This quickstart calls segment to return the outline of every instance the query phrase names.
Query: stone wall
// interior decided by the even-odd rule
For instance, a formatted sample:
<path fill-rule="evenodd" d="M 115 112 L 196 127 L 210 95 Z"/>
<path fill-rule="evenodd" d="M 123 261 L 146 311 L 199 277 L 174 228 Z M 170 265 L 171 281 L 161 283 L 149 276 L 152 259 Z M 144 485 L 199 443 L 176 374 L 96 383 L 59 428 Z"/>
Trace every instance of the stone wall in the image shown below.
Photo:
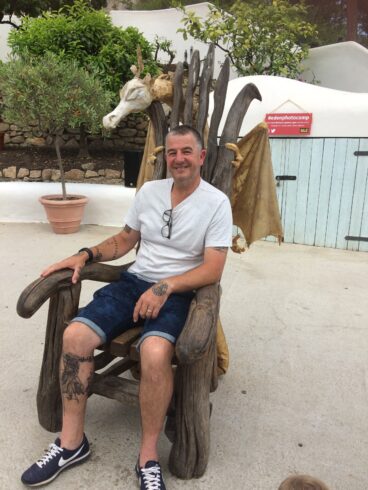
<path fill-rule="evenodd" d="M 88 146 L 90 150 L 96 149 L 117 150 L 143 150 L 145 144 L 148 124 L 148 117 L 144 114 L 134 114 L 129 116 L 121 123 L 117 129 L 105 134 L 88 135 Z M 23 127 L 9 122 L 0 122 L 0 131 L 5 134 L 4 142 L 5 148 L 48 147 L 53 145 L 53 137 L 38 130 L 36 125 Z M 66 182 L 84 182 L 97 183 L 120 184 L 124 182 L 124 170 L 118 170 L 114 168 L 109 168 L 107 163 L 106 168 L 95 169 L 93 162 L 87 162 L 79 168 L 69 168 L 65 173 Z M 11 164 L 0 167 L 0 180 L 18 180 L 36 182 L 44 181 L 49 182 L 60 182 L 60 170 L 54 168 L 45 168 L 31 169 L 18 165 Z M 73 149 L 77 150 L 79 146 L 79 130 L 69 129 L 58 135 L 61 148 Z"/>
<path fill-rule="evenodd" d="M 90 148 L 144 149 L 148 123 L 148 117 L 144 114 L 132 114 L 122 121 L 117 129 L 111 132 L 105 134 L 89 135 L 88 138 Z M 4 142 L 6 146 L 16 146 L 20 147 L 31 146 L 51 146 L 53 143 L 53 137 L 39 131 L 36 125 L 22 127 L 13 123 L 4 121 L 0 123 L 0 132 L 5 133 Z M 64 130 L 60 137 L 61 146 L 68 148 L 78 148 L 79 134 L 79 129 Z"/>
<path fill-rule="evenodd" d="M 60 182 L 60 170 L 50 168 L 31 170 L 24 167 L 17 168 L 14 164 L 10 166 L 0 169 L 0 180 L 18 180 L 34 182 Z M 82 182 L 95 183 L 116 184 L 120 184 L 124 182 L 124 171 L 106 168 L 96 171 L 87 169 L 83 170 L 79 169 L 72 169 L 65 172 L 65 176 L 66 182 Z"/>

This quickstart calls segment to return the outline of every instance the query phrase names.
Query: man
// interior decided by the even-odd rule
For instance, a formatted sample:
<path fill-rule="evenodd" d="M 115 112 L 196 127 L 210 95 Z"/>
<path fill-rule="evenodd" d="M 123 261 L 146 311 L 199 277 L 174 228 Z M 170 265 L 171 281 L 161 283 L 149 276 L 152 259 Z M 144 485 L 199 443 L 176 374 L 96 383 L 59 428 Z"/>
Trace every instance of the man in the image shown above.
<path fill-rule="evenodd" d="M 202 286 L 218 282 L 221 278 L 232 233 L 232 217 L 230 204 L 227 196 L 201 179 L 200 172 L 205 156 L 201 138 L 198 132 L 191 127 L 182 125 L 169 132 L 166 141 L 166 161 L 172 178 L 146 183 L 137 194 L 126 218 L 126 225 L 122 231 L 91 249 L 83 249 L 77 254 L 47 268 L 41 275 L 47 276 L 57 270 L 67 268 L 73 269 L 72 283 L 77 283 L 82 268 L 89 261 L 109 261 L 123 256 L 141 241 L 135 263 L 121 277 L 120 281 L 108 285 L 96 292 L 93 301 L 79 312 L 64 332 L 60 374 L 60 379 L 63 407 L 63 422 L 61 434 L 41 459 L 29 468 L 21 477 L 24 484 L 36 486 L 51 482 L 64 468 L 87 459 L 90 446 L 84 433 L 84 419 L 89 386 L 94 372 L 93 359 L 94 349 L 131 327 L 141 318 L 145 323 L 139 346 L 141 362 L 140 403 L 142 430 L 140 449 L 136 469 L 142 490 L 153 488 L 165 489 L 160 466 L 158 462 L 157 444 L 173 391 L 173 374 L 171 363 L 176 341 L 184 325 L 194 290 Z"/>

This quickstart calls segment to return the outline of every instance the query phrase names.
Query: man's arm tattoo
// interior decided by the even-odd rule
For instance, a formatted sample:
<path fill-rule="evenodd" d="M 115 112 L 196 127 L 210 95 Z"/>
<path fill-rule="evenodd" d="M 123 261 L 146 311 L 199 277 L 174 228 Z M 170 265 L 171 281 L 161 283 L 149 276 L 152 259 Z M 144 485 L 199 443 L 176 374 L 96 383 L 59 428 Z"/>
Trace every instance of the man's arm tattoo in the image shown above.
<path fill-rule="evenodd" d="M 65 396 L 67 400 L 75 400 L 79 402 L 79 396 L 88 394 L 92 380 L 93 373 L 91 368 L 91 373 L 88 379 L 86 388 L 84 386 L 79 377 L 79 372 L 80 364 L 84 362 L 92 363 L 94 359 L 94 356 L 82 357 L 67 353 L 62 354 L 63 364 L 63 368 L 60 381 L 61 387 L 61 393 Z"/>
<path fill-rule="evenodd" d="M 212 247 L 213 249 L 222 253 L 226 253 L 228 249 L 228 247 Z"/>
<path fill-rule="evenodd" d="M 102 258 L 102 254 L 97 246 L 94 248 L 96 249 L 96 253 L 93 259 L 94 262 L 99 262 Z"/>
<path fill-rule="evenodd" d="M 153 293 L 157 296 L 164 296 L 166 293 L 168 288 L 168 284 L 164 282 L 160 282 L 152 286 L 152 289 Z"/>
<path fill-rule="evenodd" d="M 116 237 L 114 237 L 116 236 L 112 237 L 112 239 L 114 247 L 114 251 L 113 255 L 112 260 L 115 260 L 117 258 L 118 254 L 118 245 Z"/>

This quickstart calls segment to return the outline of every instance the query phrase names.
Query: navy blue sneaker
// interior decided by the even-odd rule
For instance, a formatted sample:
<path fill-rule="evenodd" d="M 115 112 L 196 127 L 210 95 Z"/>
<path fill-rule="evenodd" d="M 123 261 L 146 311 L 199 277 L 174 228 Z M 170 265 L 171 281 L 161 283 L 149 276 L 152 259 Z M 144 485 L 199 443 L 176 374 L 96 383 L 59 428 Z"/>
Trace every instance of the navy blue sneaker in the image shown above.
<path fill-rule="evenodd" d="M 60 447 L 60 439 L 56 438 L 55 443 L 50 444 L 44 455 L 35 463 L 23 473 L 21 480 L 25 485 L 34 487 L 43 485 L 49 483 L 58 476 L 60 472 L 72 465 L 80 463 L 87 459 L 90 454 L 90 450 L 88 441 L 85 434 L 83 440 L 79 447 L 74 450 L 70 450 Z"/>
<path fill-rule="evenodd" d="M 138 461 L 135 468 L 136 473 L 139 480 L 140 490 L 166 490 L 162 475 L 160 464 L 156 461 L 147 461 L 144 467 L 140 467 Z"/>

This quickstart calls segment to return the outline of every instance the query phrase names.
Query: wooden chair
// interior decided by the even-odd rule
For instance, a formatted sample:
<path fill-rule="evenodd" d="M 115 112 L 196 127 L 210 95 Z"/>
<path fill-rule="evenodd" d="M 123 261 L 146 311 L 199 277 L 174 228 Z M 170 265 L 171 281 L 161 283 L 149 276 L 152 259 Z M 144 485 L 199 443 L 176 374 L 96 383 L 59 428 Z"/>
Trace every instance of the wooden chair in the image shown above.
<path fill-rule="evenodd" d="M 205 472 L 209 457 L 210 435 L 209 427 L 211 410 L 209 396 L 217 387 L 216 331 L 219 312 L 220 286 L 216 284 L 198 290 L 192 302 L 186 323 L 176 345 L 174 361 L 175 369 L 174 396 L 168 413 L 165 432 L 173 444 L 169 460 L 169 470 L 179 478 L 188 479 L 201 476 Z M 77 314 L 82 281 L 87 279 L 95 281 L 110 282 L 118 280 L 120 273 L 131 265 L 116 266 L 101 264 L 89 264 L 82 270 L 80 283 L 71 285 L 72 272 L 68 270 L 59 271 L 46 278 L 37 279 L 25 289 L 18 300 L 17 310 L 20 317 L 29 318 L 49 299 L 49 308 L 45 344 L 37 396 L 38 421 L 48 431 L 55 432 L 60 430 L 62 410 L 59 382 L 59 362 L 61 353 L 63 332 L 67 324 Z M 229 73 L 229 63 L 227 59 L 219 76 L 215 91 L 215 105 L 208 134 L 208 150 L 202 177 L 214 184 L 230 196 L 231 192 L 233 152 L 226 147 L 225 142 L 236 143 L 242 120 L 249 105 L 253 98 L 261 98 L 256 86 L 249 84 L 239 93 L 229 113 L 219 148 L 217 144 L 217 131 L 223 110 Z M 139 357 L 135 346 L 141 330 L 138 326 L 119 336 L 108 345 L 101 347 L 101 352 L 95 356 L 95 375 L 90 394 L 97 394 L 123 402 L 137 399 L 139 381 L 121 376 L 129 370 L 136 372 L 139 367 Z M 202 135 L 205 130 L 214 60 L 214 47 L 211 46 L 199 80 L 199 55 L 194 53 L 189 67 L 188 82 L 185 99 L 183 95 L 183 65 L 178 63 L 174 83 L 174 98 L 170 126 L 175 127 L 181 119 L 185 123 L 195 125 Z M 156 101 L 148 108 L 156 138 L 156 146 L 162 145 L 168 129 L 167 122 L 160 103 Z M 158 154 L 153 179 L 166 178 L 166 170 L 163 154 Z M 196 121 L 192 120 L 193 96 L 198 80 L 199 84 L 199 102 Z"/>
<path fill-rule="evenodd" d="M 192 302 L 186 323 L 177 343 L 173 362 L 175 366 L 175 393 L 168 414 L 165 431 L 173 444 L 170 455 L 169 464 L 170 471 L 180 478 L 187 479 L 203 475 L 208 462 L 210 433 L 209 428 L 210 410 L 209 393 L 217 388 L 216 333 L 219 299 L 219 285 L 213 285 L 199 289 Z M 59 271 L 46 278 L 40 278 L 31 283 L 22 293 L 18 301 L 17 312 L 22 318 L 29 318 L 49 299 L 49 307 L 45 343 L 37 396 L 37 409 L 40 425 L 49 431 L 54 432 L 61 430 L 62 407 L 59 380 L 59 364 L 62 346 L 62 338 L 65 327 L 77 313 L 82 282 L 87 279 L 95 281 L 110 282 L 118 280 L 120 273 L 131 265 L 115 266 L 103 264 L 89 264 L 82 270 L 80 283 L 73 285 L 71 281 L 72 271 L 66 270 Z M 136 342 L 140 335 L 141 327 L 136 327 L 119 336 L 110 344 L 101 347 L 102 352 L 95 355 L 95 375 L 90 394 L 97 394 L 123 402 L 138 400 L 138 381 L 120 375 L 139 366 L 139 355 L 135 347 Z M 109 366 L 117 356 L 118 361 Z"/>

